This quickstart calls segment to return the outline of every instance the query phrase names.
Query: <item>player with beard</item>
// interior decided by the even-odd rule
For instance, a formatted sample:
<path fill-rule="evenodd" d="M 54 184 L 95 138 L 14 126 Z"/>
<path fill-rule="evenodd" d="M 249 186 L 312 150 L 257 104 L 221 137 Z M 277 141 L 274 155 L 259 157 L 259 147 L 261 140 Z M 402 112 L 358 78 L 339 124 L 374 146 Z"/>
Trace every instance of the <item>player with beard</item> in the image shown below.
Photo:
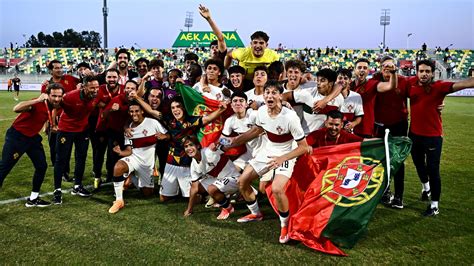
<path fill-rule="evenodd" d="M 93 152 L 93 171 L 95 179 L 94 180 L 94 188 L 97 189 L 102 182 L 101 178 L 102 174 L 102 168 L 105 156 L 105 153 L 107 149 L 109 136 L 106 127 L 105 119 L 98 119 L 97 123 L 93 125 L 93 132 L 90 136 Z M 124 89 L 118 84 L 118 78 L 119 72 L 115 69 L 108 69 L 105 74 L 106 76 L 106 84 L 100 85 L 97 99 L 98 117 L 103 117 L 104 109 L 113 98 L 124 93 Z M 108 176 L 112 176 L 111 172 Z"/>
<path fill-rule="evenodd" d="M 149 63 L 150 63 L 148 59 L 142 57 L 135 60 L 134 64 L 137 70 L 138 75 L 138 79 L 140 79 L 140 80 L 136 80 L 140 85 L 141 81 L 141 80 L 146 74 L 148 71 L 149 67 Z"/>
<path fill-rule="evenodd" d="M 2 152 L 2 158 L 0 162 L 0 187 L 2 187 L 3 181 L 24 153 L 29 156 L 35 169 L 33 174 L 32 189 L 30 196 L 25 205 L 27 207 L 45 207 L 51 204 L 39 198 L 40 189 L 44 179 L 47 168 L 46 156 L 41 142 L 42 138 L 39 134 L 45 122 L 52 119 L 51 114 L 53 109 L 59 109 L 64 92 L 62 85 L 58 83 L 51 83 L 46 90 L 46 93 L 42 93 L 38 98 L 31 100 L 18 103 L 13 109 L 13 111 L 20 114 L 15 120 L 10 128 L 6 131 L 5 140 Z"/>
<path fill-rule="evenodd" d="M 108 139 L 107 146 L 107 156 L 106 165 L 107 173 L 106 182 L 112 181 L 113 175 L 113 169 L 117 161 L 120 159 L 117 153 L 112 151 L 116 145 L 121 145 L 121 149 L 126 148 L 123 146 L 124 140 L 124 128 L 129 118 L 128 109 L 128 105 L 136 96 L 138 89 L 138 85 L 134 80 L 130 80 L 125 83 L 124 93 L 119 94 L 111 99 L 108 104 L 104 108 L 101 114 L 101 121 L 104 125 Z"/>
<path fill-rule="evenodd" d="M 71 194 L 86 197 L 91 196 L 90 192 L 82 186 L 82 182 L 85 166 L 89 141 L 87 132 L 88 118 L 96 106 L 95 98 L 99 89 L 98 76 L 88 76 L 84 81 L 83 89 L 71 91 L 64 96 L 61 105 L 63 112 L 60 118 L 58 126 L 58 131 L 56 149 L 56 161 L 54 167 L 54 183 L 55 189 L 53 199 L 54 204 L 61 204 L 62 200 L 61 183 L 63 174 L 67 164 L 69 164 L 73 143 L 75 147 L 75 157 L 74 186 Z"/>
<path fill-rule="evenodd" d="M 246 202 L 251 214 L 243 217 L 236 221 L 243 222 L 259 221 L 263 219 L 263 215 L 260 211 L 254 191 L 252 190 L 251 183 L 260 176 L 270 171 L 273 172 L 272 192 L 275 198 L 281 224 L 281 230 L 279 240 L 280 244 L 289 242 L 288 229 L 288 224 L 290 216 L 288 199 L 285 193 L 285 187 L 292 173 L 296 157 L 308 152 L 309 148 L 306 142 L 305 135 L 298 118 L 295 112 L 287 108 L 282 106 L 281 95 L 283 88 L 277 81 L 269 81 L 265 86 L 264 93 L 265 101 L 265 105 L 258 109 L 256 119 L 256 126 L 233 140 L 231 147 L 235 145 L 240 145 L 259 136 L 264 132 L 268 135 L 268 140 L 256 156 L 250 161 L 239 178 L 239 189 Z M 294 140 L 297 144 L 297 148 L 293 148 Z"/>
<path fill-rule="evenodd" d="M 392 62 L 387 62 L 385 67 L 392 70 L 389 81 L 387 82 L 380 82 L 380 80 L 372 78 L 371 79 L 367 79 L 369 72 L 369 61 L 364 58 L 356 60 L 354 73 L 355 75 L 355 79 L 351 84 L 351 90 L 360 94 L 362 98 L 363 102 L 364 116 L 360 124 L 354 128 L 354 133 L 362 137 L 367 138 L 373 137 L 374 133 L 374 124 L 375 120 L 374 115 L 374 105 L 377 92 L 385 92 L 394 89 L 397 81 L 395 67 Z"/>
<path fill-rule="evenodd" d="M 198 9 L 200 14 L 209 24 L 209 25 L 213 31 L 213 32 L 217 38 L 217 40 L 212 41 L 210 45 L 211 58 L 214 59 L 218 59 L 222 61 L 223 64 L 225 57 L 227 53 L 227 47 L 225 42 L 224 37 L 221 31 L 216 24 L 212 18 L 209 9 L 202 5 L 200 5 Z"/>
<path fill-rule="evenodd" d="M 125 137 L 124 149 L 117 145 L 114 147 L 114 151 L 119 157 L 124 157 L 117 161 L 114 167 L 114 188 L 116 200 L 114 201 L 113 206 L 109 209 L 109 213 L 116 213 L 125 206 L 123 195 L 124 182 L 125 178 L 130 176 L 133 172 L 138 181 L 137 185 L 145 196 L 149 196 L 153 195 L 154 189 L 154 180 L 152 174 L 155 161 L 155 144 L 158 139 L 165 139 L 169 138 L 167 131 L 157 120 L 144 117 L 144 113 L 140 105 L 135 102 L 130 102 L 128 111 L 132 121 L 129 127 L 133 129 L 131 137 Z M 131 94 L 135 97 L 136 91 Z"/>
<path fill-rule="evenodd" d="M 127 81 L 133 79 L 138 78 L 138 73 L 135 72 L 131 70 L 129 70 L 128 65 L 129 67 L 130 54 L 128 50 L 123 48 L 117 51 L 115 57 L 116 61 L 111 64 L 108 68 L 116 68 L 119 72 L 119 82 L 118 80 L 119 85 L 120 85 L 124 86 Z M 100 84 L 104 84 L 105 82 L 105 73 L 101 75 L 100 76 Z"/>
<path fill-rule="evenodd" d="M 457 82 L 443 81 L 441 80 L 433 81 L 435 69 L 435 63 L 429 60 L 421 60 L 416 63 L 416 69 L 417 75 L 409 79 L 406 93 L 410 100 L 410 121 L 409 136 L 413 142 L 411 153 L 414 164 L 423 187 L 421 200 L 428 201 L 431 194 L 431 201 L 423 215 L 426 216 L 434 216 L 439 214 L 439 203 L 441 191 L 440 163 L 443 139 L 443 135 L 441 115 L 438 108 L 442 103 L 446 95 L 466 88 L 470 88 L 474 87 L 474 78 L 469 79 Z"/>
<path fill-rule="evenodd" d="M 354 142 L 359 142 L 364 140 L 360 137 L 354 134 L 349 133 L 343 129 L 343 120 L 344 116 L 340 111 L 336 110 L 332 110 L 327 113 L 327 118 L 325 122 L 324 127 L 309 134 L 306 138 L 308 144 L 314 148 L 333 145 L 337 145 Z"/>

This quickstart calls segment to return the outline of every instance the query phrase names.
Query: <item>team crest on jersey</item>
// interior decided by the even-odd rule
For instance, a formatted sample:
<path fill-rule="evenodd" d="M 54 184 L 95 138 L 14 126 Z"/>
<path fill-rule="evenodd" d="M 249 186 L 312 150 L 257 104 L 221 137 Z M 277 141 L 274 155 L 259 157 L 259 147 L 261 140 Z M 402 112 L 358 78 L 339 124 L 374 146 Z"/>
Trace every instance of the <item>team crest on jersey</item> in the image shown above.
<path fill-rule="evenodd" d="M 13 159 L 16 160 L 20 157 L 19 154 L 20 153 L 14 153 L 13 155 Z"/>
<path fill-rule="evenodd" d="M 352 105 L 348 105 L 347 108 L 350 113 L 352 113 L 352 112 L 354 108 L 354 106 Z"/>
<path fill-rule="evenodd" d="M 275 129 L 277 130 L 279 135 L 281 135 L 283 131 L 283 128 L 280 126 L 279 126 Z"/>
<path fill-rule="evenodd" d="M 143 135 L 146 136 L 147 136 L 148 132 L 145 128 L 142 132 Z"/>
<path fill-rule="evenodd" d="M 342 207 L 348 207 L 363 204 L 373 198 L 381 188 L 383 182 L 384 168 L 379 161 L 371 158 L 358 156 L 351 157 L 347 157 L 335 167 L 326 171 L 323 177 L 321 192 L 322 197 L 330 202 Z"/>
<path fill-rule="evenodd" d="M 60 140 L 61 144 L 64 144 L 66 142 L 66 138 L 64 137 L 63 136 Z"/>

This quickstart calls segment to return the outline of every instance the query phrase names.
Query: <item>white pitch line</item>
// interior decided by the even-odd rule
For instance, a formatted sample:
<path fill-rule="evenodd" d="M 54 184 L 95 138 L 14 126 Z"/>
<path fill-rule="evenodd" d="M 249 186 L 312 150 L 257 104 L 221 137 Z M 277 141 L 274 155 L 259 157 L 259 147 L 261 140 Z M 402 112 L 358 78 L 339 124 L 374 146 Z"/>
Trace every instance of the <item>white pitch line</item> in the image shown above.
<path fill-rule="evenodd" d="M 26 201 L 28 197 L 21 197 L 19 198 L 11 199 L 0 201 L 0 205 L 4 205 L 21 201 Z M 41 197 L 52 195 L 53 195 L 54 192 L 49 192 L 39 195 Z M 73 190 L 71 189 L 73 188 L 69 189 L 62 190 L 63 194 L 65 193 L 69 193 Z M 108 186 L 114 183 L 111 182 L 109 183 L 105 183 L 100 186 Z M 84 187 L 87 189 L 91 189 L 93 186 L 91 185 L 89 185 Z"/>

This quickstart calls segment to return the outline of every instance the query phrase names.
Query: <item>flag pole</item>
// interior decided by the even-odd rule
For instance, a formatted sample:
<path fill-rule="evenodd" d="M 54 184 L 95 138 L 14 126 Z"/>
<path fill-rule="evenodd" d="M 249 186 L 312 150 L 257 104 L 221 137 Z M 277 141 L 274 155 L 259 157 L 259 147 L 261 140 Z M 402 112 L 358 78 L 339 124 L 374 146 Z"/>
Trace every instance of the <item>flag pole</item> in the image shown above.
<path fill-rule="evenodd" d="M 385 130 L 385 134 L 384 138 L 385 150 L 386 159 L 387 175 L 388 180 L 387 185 L 388 188 L 390 185 L 390 175 L 391 169 L 390 160 L 389 147 L 388 138 L 390 131 L 388 128 L 386 129 Z"/>

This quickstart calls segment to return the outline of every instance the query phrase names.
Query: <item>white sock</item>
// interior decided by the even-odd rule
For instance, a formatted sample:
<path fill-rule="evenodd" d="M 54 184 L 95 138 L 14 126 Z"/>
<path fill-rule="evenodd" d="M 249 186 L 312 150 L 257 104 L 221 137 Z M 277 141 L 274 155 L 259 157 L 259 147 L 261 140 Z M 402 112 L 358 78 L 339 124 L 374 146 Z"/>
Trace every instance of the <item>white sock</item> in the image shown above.
<path fill-rule="evenodd" d="M 430 191 L 430 187 L 429 182 L 425 182 L 427 183 L 422 183 L 423 191 L 427 191 L 426 192 Z"/>
<path fill-rule="evenodd" d="M 77 189 L 81 186 L 78 185 L 74 185 L 74 189 Z"/>
<path fill-rule="evenodd" d="M 55 189 L 55 193 L 57 191 L 61 192 L 62 191 L 61 188 L 57 188 L 59 189 Z"/>
<path fill-rule="evenodd" d="M 438 203 L 440 202 L 436 201 L 431 201 L 431 208 L 438 208 Z"/>
<path fill-rule="evenodd" d="M 256 200 L 253 204 L 249 205 L 247 205 L 247 206 L 251 212 L 252 214 L 256 215 L 260 213 L 259 206 L 258 207 L 258 203 Z"/>
<path fill-rule="evenodd" d="M 36 200 L 34 199 L 38 198 L 39 194 L 38 192 L 31 192 L 30 196 L 30 200 Z"/>
<path fill-rule="evenodd" d="M 124 181 L 120 181 L 122 182 L 114 182 L 114 188 L 116 199 L 117 200 L 123 200 L 123 187 Z"/>
<path fill-rule="evenodd" d="M 284 227 L 288 225 L 289 217 L 290 216 L 285 217 L 279 216 L 281 224 L 281 227 Z"/>

